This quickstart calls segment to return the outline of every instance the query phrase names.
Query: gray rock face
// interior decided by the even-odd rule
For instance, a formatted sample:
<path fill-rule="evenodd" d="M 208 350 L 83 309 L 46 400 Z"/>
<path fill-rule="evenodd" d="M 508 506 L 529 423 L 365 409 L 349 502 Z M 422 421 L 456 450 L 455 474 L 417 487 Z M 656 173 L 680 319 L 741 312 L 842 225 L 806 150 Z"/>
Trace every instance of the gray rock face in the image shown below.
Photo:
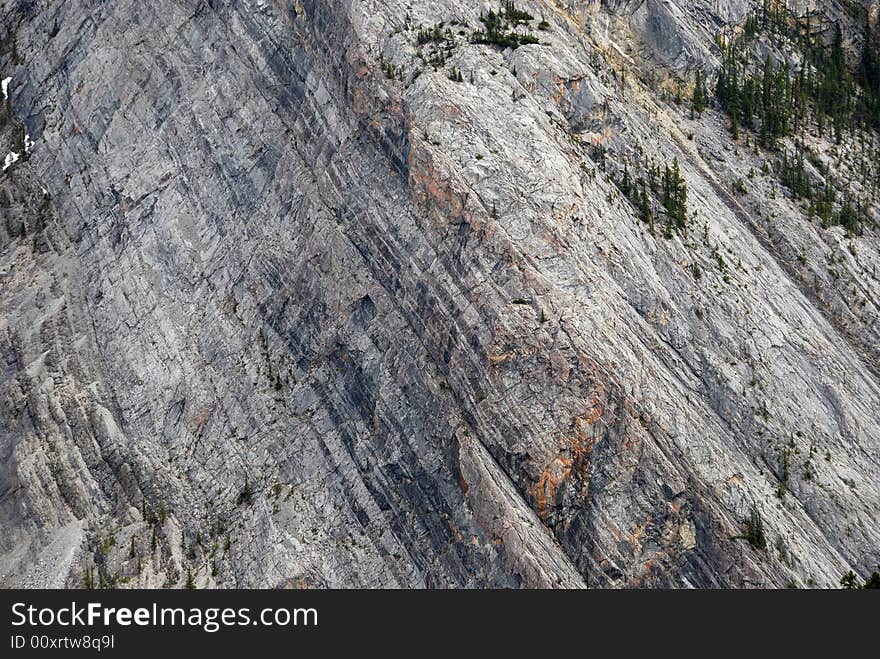
<path fill-rule="evenodd" d="M 744 18 L 748 2 L 521 2 L 541 43 L 502 50 L 468 38 L 494 3 L 216 0 L 166 3 L 0 0 L 6 44 L 0 56 L 0 79 L 11 77 L 1 143 L 7 153 L 25 132 L 33 144 L 0 180 L 10 202 L 0 209 L 0 585 L 266 587 L 722 587 L 833 586 L 849 568 L 865 575 L 880 562 L 880 343 L 877 233 L 850 238 L 814 223 L 768 179 L 756 180 L 745 198 L 729 194 L 731 185 L 766 157 L 733 144 L 716 109 L 694 119 L 656 91 L 666 78 L 717 64 L 713 33 Z M 642 157 L 679 161 L 688 186 L 691 230 L 668 240 L 652 234 L 591 155 L 591 143 L 606 147 L 610 166 Z M 769 545 L 763 551 L 738 538 L 751 511 L 759 510 Z M 449 36 L 419 45 L 418 30 L 442 22 Z M 817 153 L 832 148 L 817 134 Z"/>

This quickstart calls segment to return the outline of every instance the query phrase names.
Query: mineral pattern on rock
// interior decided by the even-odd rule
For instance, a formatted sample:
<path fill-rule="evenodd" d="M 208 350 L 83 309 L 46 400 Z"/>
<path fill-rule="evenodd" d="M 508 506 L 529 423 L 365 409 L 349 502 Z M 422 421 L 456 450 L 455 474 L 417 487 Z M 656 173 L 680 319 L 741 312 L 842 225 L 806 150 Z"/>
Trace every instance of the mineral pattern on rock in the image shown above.
<path fill-rule="evenodd" d="M 880 212 L 880 57 L 877 2 L 702 0 L 171 0 L 166 1 L 0 0 L 0 159 L 0 587 L 836 587 L 850 569 L 863 580 L 880 564 Z"/>

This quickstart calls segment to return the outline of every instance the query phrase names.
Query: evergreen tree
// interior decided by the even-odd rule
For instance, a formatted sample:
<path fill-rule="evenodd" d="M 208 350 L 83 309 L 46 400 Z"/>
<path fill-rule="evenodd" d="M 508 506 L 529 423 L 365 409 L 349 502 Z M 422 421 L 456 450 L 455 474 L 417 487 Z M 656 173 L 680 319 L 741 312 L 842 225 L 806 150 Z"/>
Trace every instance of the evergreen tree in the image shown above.
<path fill-rule="evenodd" d="M 643 220 L 649 224 L 651 234 L 654 235 L 654 220 L 653 213 L 647 191 L 647 187 L 643 179 L 641 182 L 641 189 L 639 197 L 639 208 Z"/>
<path fill-rule="evenodd" d="M 631 179 L 628 168 L 628 164 L 625 163 L 624 168 L 624 172 L 623 177 L 621 181 L 620 188 L 623 193 L 626 197 L 630 197 L 632 190 L 632 184 Z"/>
<path fill-rule="evenodd" d="M 680 231 L 686 229 L 687 207 L 687 190 L 685 181 L 681 175 L 678 159 L 676 157 L 671 168 L 667 165 L 664 170 L 662 203 L 667 213 L 667 236 L 671 236 L 672 231 L 676 229 Z"/>
<path fill-rule="evenodd" d="M 859 65 L 859 73 L 862 85 L 865 91 L 864 99 L 863 118 L 864 123 L 880 129 L 880 39 L 878 39 L 878 30 L 872 27 L 870 15 L 867 11 L 866 16 L 864 31 L 862 36 L 863 40 Z"/>
<path fill-rule="evenodd" d="M 851 570 L 850 570 L 840 579 L 840 583 L 843 589 L 859 589 L 858 579 L 857 575 Z"/>
<path fill-rule="evenodd" d="M 750 515 L 746 522 L 745 532 L 739 537 L 747 540 L 755 549 L 762 550 L 766 549 L 767 543 L 762 517 L 757 507 L 753 505 Z"/>
<path fill-rule="evenodd" d="M 834 35 L 831 47 L 831 63 L 832 72 L 838 80 L 842 79 L 846 69 L 845 52 L 844 54 L 842 32 L 839 21 L 835 23 Z"/>

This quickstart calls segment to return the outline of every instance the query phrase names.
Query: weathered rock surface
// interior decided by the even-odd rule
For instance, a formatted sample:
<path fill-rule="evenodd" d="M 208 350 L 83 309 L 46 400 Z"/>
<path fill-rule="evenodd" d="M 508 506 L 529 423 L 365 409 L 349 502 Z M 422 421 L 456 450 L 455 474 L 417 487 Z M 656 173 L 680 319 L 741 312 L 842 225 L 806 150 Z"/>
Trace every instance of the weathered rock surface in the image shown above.
<path fill-rule="evenodd" d="M 877 230 L 852 238 L 813 222 L 769 180 L 755 180 L 746 198 L 730 195 L 730 185 L 764 160 L 733 143 L 717 110 L 698 117 L 662 100 L 652 83 L 719 60 L 711 41 L 718 28 L 742 21 L 749 2 L 521 1 L 519 6 L 547 22 L 539 43 L 501 50 L 467 38 L 494 2 L 185 0 L 164 3 L 0 0 L 3 27 L 15 40 L 0 56 L 0 78 L 11 77 L 2 141 L 4 155 L 25 132 L 33 144 L 0 180 L 11 201 L 0 215 L 0 586 L 170 586 L 333 587 L 666 587 L 833 586 L 849 568 L 865 575 L 880 562 L 880 295 Z M 600 142 L 616 163 L 639 154 L 681 163 L 694 218 L 688 236 L 655 237 L 588 152 Z M 442 22 L 451 28 L 446 61 L 436 69 L 419 58 L 416 30 Z M 759 551 L 737 536 L 754 508 L 762 515 L 769 547 Z"/>

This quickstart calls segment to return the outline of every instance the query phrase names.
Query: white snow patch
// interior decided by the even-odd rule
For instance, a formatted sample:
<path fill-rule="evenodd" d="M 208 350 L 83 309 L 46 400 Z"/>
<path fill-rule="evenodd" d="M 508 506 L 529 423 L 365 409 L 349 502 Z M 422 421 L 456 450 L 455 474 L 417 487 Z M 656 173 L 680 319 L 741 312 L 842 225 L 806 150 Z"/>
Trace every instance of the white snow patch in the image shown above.
<path fill-rule="evenodd" d="M 24 151 L 27 155 L 30 151 L 34 145 L 33 139 L 32 141 L 29 134 L 25 134 L 24 141 Z"/>
<path fill-rule="evenodd" d="M 8 100 L 8 88 L 11 81 L 13 80 L 11 76 L 2 80 L 2 83 L 0 83 L 0 86 L 2 86 L 2 91 L 4 98 L 4 100 Z"/>
<path fill-rule="evenodd" d="M 19 154 L 15 152 L 10 152 L 5 158 L 4 162 L 3 171 L 7 169 L 14 163 L 19 159 Z"/>

